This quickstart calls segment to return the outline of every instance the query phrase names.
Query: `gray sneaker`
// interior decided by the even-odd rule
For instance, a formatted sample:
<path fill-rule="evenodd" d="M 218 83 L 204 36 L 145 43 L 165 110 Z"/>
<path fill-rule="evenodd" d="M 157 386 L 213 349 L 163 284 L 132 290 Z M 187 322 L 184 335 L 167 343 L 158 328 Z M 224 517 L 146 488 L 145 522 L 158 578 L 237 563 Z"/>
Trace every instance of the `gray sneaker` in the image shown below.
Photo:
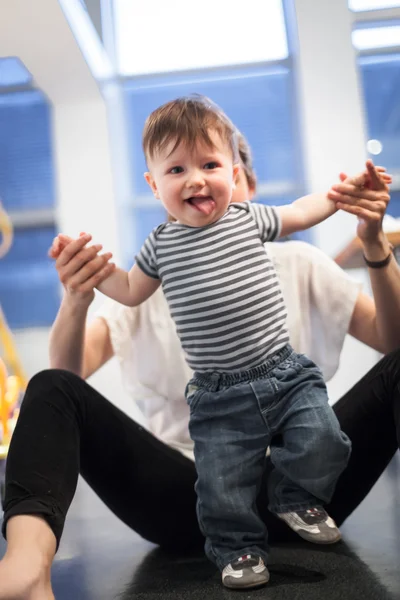
<path fill-rule="evenodd" d="M 222 571 L 222 582 L 225 587 L 233 589 L 242 589 L 260 587 L 266 584 L 269 580 L 269 572 L 261 557 L 249 554 L 243 556 L 228 564 Z"/>
<path fill-rule="evenodd" d="M 322 507 L 314 507 L 309 509 L 285 513 L 278 513 L 277 516 L 286 522 L 290 528 L 305 540 L 318 544 L 332 544 L 338 542 L 341 538 L 341 534 L 335 522 Z"/>

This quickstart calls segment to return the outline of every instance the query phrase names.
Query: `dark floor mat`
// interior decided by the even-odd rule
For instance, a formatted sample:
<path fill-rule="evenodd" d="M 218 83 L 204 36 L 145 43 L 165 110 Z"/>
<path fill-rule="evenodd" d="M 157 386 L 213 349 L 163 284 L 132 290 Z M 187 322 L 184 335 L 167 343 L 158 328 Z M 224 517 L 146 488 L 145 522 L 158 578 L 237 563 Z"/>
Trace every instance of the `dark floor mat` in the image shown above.
<path fill-rule="evenodd" d="M 52 573 L 56 600 L 211 600 L 215 599 L 318 600 L 399 600 L 400 593 L 400 456 L 398 455 L 368 497 L 341 529 L 346 541 L 330 547 L 316 546 L 299 540 L 272 548 L 269 564 L 271 575 L 270 583 L 263 589 L 244 592 L 229 591 L 222 586 L 219 573 L 204 556 L 175 556 L 167 555 L 136 535 L 110 513 L 83 481 L 79 483 L 77 494 L 72 505 Z M 5 543 L 0 537 L 0 558 L 5 550 Z"/>
<path fill-rule="evenodd" d="M 121 594 L 117 596 L 118 600 L 154 600 L 162 598 L 164 600 L 199 600 L 230 597 L 278 600 L 394 600 L 394 596 L 388 593 L 369 569 L 344 543 L 328 548 L 316 547 L 301 543 L 296 545 L 272 548 L 269 565 L 271 576 L 269 584 L 263 589 L 243 592 L 226 590 L 221 585 L 220 576 L 212 565 L 203 557 L 172 557 L 159 550 L 152 551 L 136 569 L 132 581 Z"/>

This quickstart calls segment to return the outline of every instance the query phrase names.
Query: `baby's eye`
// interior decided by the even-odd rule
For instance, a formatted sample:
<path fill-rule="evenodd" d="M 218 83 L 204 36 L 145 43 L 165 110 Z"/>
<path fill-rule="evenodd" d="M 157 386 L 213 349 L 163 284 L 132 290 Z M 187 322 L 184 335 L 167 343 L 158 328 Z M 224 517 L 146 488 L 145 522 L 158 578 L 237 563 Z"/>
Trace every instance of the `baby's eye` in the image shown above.
<path fill-rule="evenodd" d="M 215 161 L 211 161 L 207 163 L 206 164 L 204 167 L 205 169 L 210 170 L 214 169 L 218 167 L 218 163 Z"/>
<path fill-rule="evenodd" d="M 169 170 L 169 172 L 172 174 L 177 174 L 183 172 L 183 168 L 180 166 L 176 166 Z"/>

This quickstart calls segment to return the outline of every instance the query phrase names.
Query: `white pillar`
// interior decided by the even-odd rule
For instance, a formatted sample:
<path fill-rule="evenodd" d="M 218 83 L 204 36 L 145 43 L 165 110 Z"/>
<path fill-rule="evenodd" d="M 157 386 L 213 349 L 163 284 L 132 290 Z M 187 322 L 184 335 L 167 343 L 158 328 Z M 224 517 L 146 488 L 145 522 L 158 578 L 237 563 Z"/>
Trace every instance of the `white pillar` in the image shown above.
<path fill-rule="evenodd" d="M 347 0 L 294 0 L 297 15 L 298 37 L 298 54 L 297 59 L 300 108 L 302 127 L 305 171 L 308 191 L 325 191 L 336 181 L 341 170 L 353 175 L 362 169 L 367 158 L 366 143 L 366 125 L 362 92 L 355 51 L 351 39 L 352 17 Z M 331 401 L 338 399 L 375 364 L 378 356 L 376 352 L 348 336 L 342 356 L 340 369 L 328 386 Z M 315 228 L 315 243 L 332 257 L 356 235 L 356 218 L 345 213 L 340 212 Z M 366 270 L 349 273 L 362 281 L 366 292 L 370 291 Z"/>
<path fill-rule="evenodd" d="M 90 232 L 94 237 L 95 241 L 103 244 L 105 250 L 113 252 L 119 259 L 116 206 L 114 194 L 107 117 L 105 103 L 99 94 L 99 98 L 77 103 L 55 104 L 53 112 L 53 147 L 57 187 L 57 220 L 60 230 L 70 235 L 78 235 L 80 231 Z"/>
<path fill-rule="evenodd" d="M 362 169 L 367 156 L 364 108 L 355 52 L 351 41 L 352 19 L 347 0 L 294 0 L 297 18 L 298 34 L 298 53 L 297 60 L 301 119 L 303 126 L 304 151 L 307 187 L 309 191 L 324 191 L 337 181 L 339 172 L 344 171 L 353 174 Z M 350 217 L 343 213 L 340 213 L 316 228 L 316 244 L 331 255 L 335 255 L 355 233 L 356 226 L 354 217 Z"/>

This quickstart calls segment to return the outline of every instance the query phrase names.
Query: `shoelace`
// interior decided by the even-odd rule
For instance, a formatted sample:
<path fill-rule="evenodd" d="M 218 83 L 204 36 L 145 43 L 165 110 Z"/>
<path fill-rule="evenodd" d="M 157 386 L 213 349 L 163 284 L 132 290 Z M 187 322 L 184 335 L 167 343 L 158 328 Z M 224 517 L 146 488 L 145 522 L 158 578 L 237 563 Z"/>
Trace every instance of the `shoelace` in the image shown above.
<path fill-rule="evenodd" d="M 312 508 L 314 509 L 308 509 L 307 508 L 306 513 L 312 517 L 317 518 L 323 518 L 323 512 L 316 508 Z"/>

